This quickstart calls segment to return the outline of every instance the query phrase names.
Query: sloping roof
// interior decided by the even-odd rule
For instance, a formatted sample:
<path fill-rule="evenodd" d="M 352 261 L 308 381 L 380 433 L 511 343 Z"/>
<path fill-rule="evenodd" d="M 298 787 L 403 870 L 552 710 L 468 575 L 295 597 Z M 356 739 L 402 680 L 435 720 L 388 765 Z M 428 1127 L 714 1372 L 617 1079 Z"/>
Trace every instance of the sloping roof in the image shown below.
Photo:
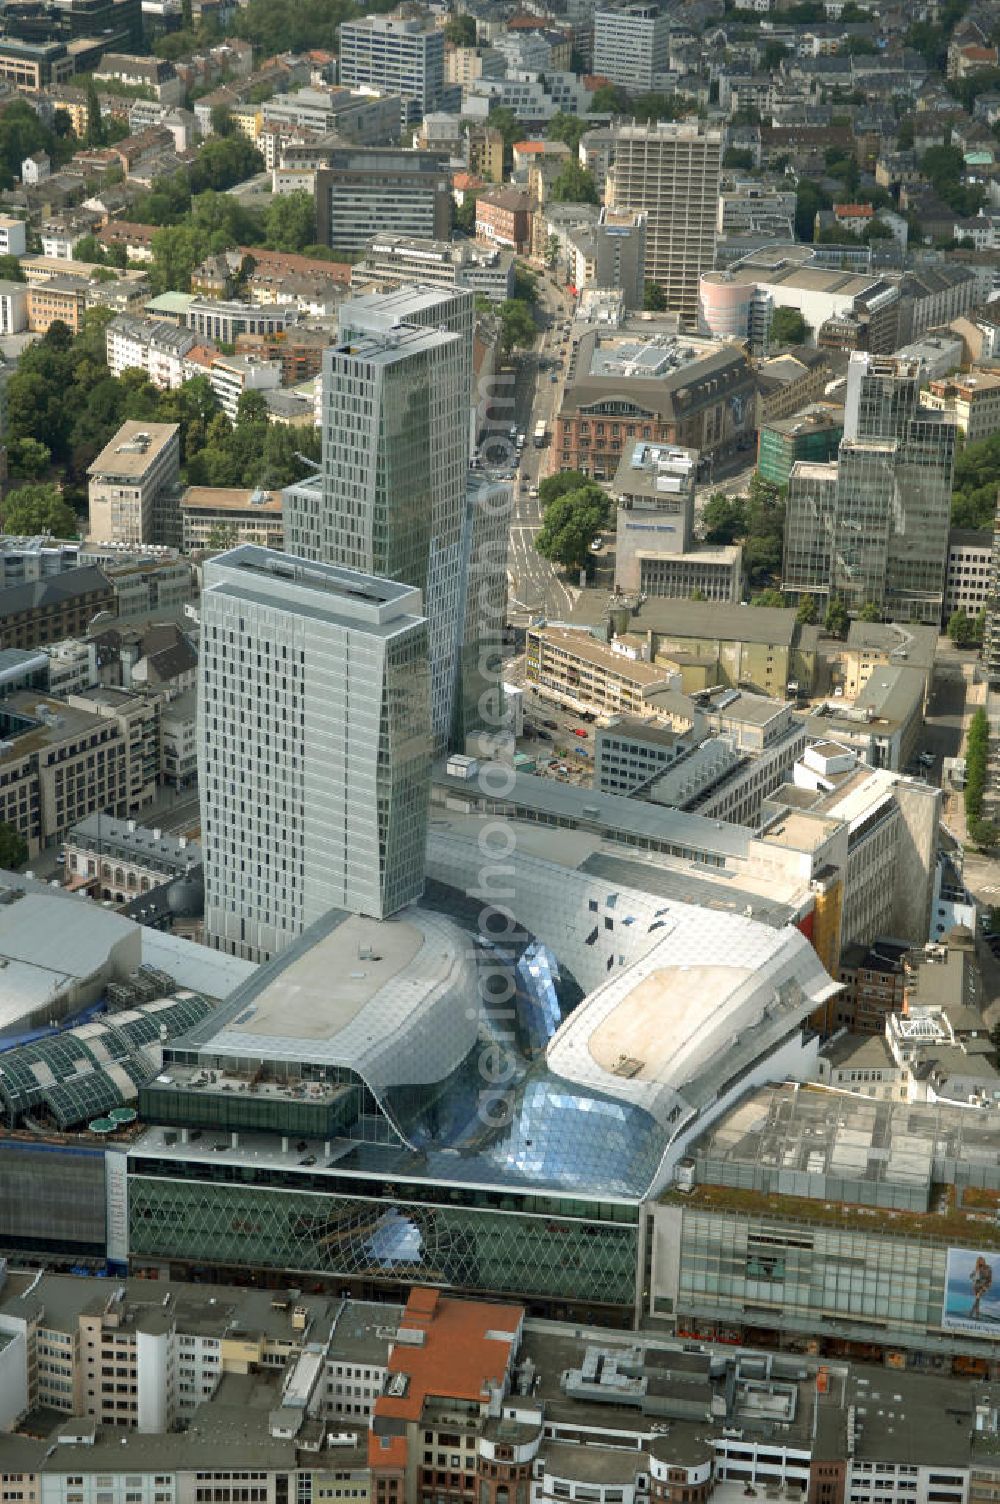
<path fill-rule="evenodd" d="M 65 571 L 56 576 L 10 586 L 0 591 L 0 619 L 30 610 L 46 609 L 96 591 L 113 594 L 113 586 L 97 565 L 88 565 Z"/>

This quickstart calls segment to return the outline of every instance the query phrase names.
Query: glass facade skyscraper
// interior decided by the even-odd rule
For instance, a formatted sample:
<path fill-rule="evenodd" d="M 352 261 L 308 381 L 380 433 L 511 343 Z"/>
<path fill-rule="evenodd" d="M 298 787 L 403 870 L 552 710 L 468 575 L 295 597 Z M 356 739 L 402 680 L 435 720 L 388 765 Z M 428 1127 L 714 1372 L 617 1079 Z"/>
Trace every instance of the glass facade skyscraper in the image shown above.
<path fill-rule="evenodd" d="M 852 612 L 872 603 L 892 619 L 938 624 L 943 608 L 956 428 L 919 404 L 920 374 L 916 365 L 857 352 L 851 358 L 848 373 L 844 433 L 836 465 L 795 464 L 790 474 L 786 518 L 783 585 L 788 592 L 820 597 L 824 602 L 837 595 Z"/>
<path fill-rule="evenodd" d="M 340 308 L 340 344 L 325 354 L 322 383 L 322 465 L 318 474 L 284 492 L 285 547 L 294 555 L 343 565 L 414 586 L 423 592 L 429 631 L 433 749 L 437 756 L 446 750 L 451 737 L 471 728 L 468 716 L 457 708 L 479 691 L 461 685 L 462 665 L 478 657 L 479 630 L 470 638 L 466 607 L 470 557 L 475 552 L 483 569 L 483 552 L 479 545 L 484 510 L 472 501 L 469 476 L 474 296 L 461 290 L 407 287 L 390 294 L 358 297 Z M 506 581 L 507 494 L 500 548 L 489 551 L 495 578 L 488 594 L 503 593 Z"/>

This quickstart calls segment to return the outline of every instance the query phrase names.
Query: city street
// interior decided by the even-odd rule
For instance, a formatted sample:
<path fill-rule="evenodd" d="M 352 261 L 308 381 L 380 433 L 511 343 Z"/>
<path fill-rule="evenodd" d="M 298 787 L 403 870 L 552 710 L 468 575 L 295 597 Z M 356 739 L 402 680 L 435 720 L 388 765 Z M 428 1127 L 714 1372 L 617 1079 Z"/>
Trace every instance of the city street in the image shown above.
<path fill-rule="evenodd" d="M 508 573 L 509 592 L 508 621 L 521 627 L 538 615 L 558 618 L 567 614 L 578 594 L 559 571 L 536 553 L 533 540 L 541 524 L 541 511 L 538 499 L 527 494 L 549 471 L 549 446 L 536 450 L 531 439 L 536 425 L 541 419 L 546 425 L 549 444 L 552 437 L 552 419 L 557 408 L 562 369 L 545 367 L 546 359 L 558 358 L 561 364 L 567 348 L 562 327 L 571 318 L 573 302 L 545 276 L 537 276 L 538 311 L 543 323 L 533 351 L 524 355 L 518 365 L 515 392 L 515 416 L 511 420 L 527 438 L 515 479 L 514 514 L 511 528 Z"/>

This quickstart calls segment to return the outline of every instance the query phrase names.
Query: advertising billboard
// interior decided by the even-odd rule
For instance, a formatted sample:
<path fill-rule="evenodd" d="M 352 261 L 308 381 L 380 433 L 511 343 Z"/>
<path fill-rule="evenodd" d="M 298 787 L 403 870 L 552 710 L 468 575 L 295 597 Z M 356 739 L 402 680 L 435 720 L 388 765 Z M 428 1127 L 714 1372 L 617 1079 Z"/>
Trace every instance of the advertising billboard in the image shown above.
<path fill-rule="evenodd" d="M 942 1327 L 975 1333 L 1000 1340 L 1000 1252 L 949 1248 L 947 1256 L 944 1304 L 942 1318 Z"/>

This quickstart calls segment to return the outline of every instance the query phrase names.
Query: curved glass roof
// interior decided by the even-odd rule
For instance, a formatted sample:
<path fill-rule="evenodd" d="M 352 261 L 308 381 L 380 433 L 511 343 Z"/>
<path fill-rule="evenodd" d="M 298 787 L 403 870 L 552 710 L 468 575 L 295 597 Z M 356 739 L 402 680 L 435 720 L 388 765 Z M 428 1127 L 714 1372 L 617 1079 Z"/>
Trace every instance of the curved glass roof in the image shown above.
<path fill-rule="evenodd" d="M 9 1126 L 14 1126 L 39 1109 L 63 1130 L 135 1099 L 139 1086 L 149 1080 L 157 1068 L 157 1057 L 142 1048 L 160 1039 L 162 1028 L 172 1038 L 203 1019 L 212 1006 L 198 994 L 184 993 L 117 1014 L 104 1015 L 79 1027 L 13 1048 L 0 1056 L 0 1103 Z"/>

